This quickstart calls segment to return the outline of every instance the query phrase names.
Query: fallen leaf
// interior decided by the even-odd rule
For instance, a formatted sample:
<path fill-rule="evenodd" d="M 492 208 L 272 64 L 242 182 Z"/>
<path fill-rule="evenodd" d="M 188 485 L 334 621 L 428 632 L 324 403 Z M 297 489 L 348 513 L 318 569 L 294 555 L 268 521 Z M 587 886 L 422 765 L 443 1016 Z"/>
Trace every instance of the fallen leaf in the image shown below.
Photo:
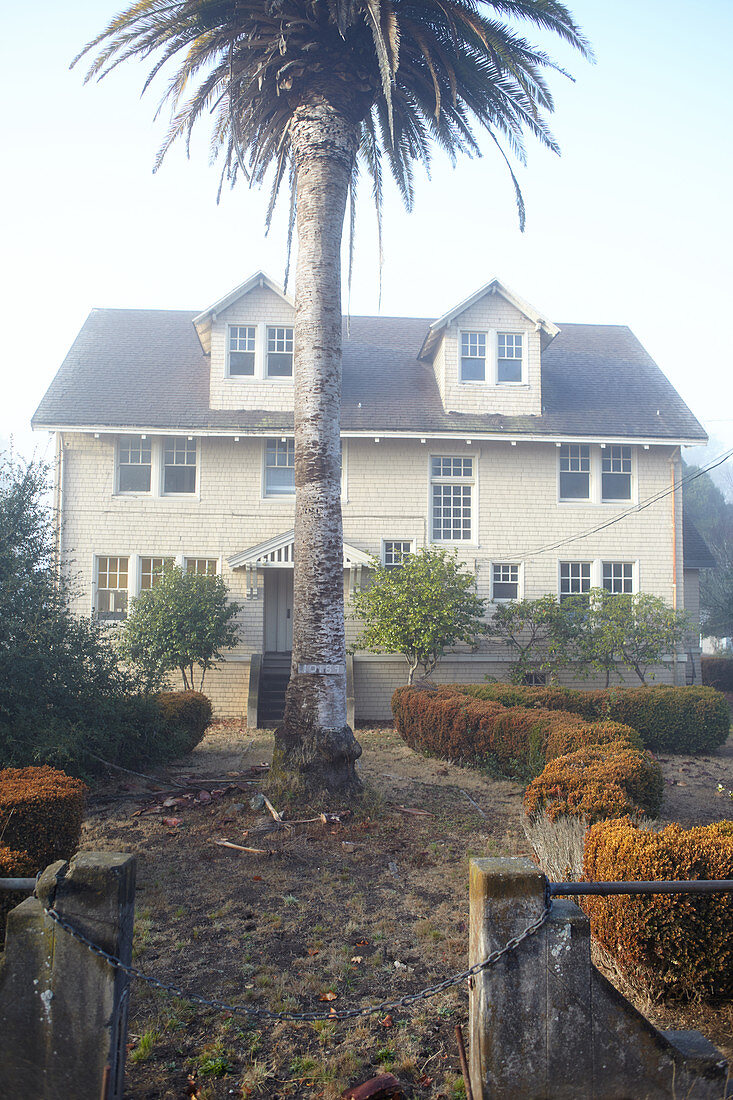
<path fill-rule="evenodd" d="M 392 1028 L 394 1023 L 392 1015 L 386 1015 L 380 1022 L 381 1025 L 386 1028 Z"/>
<path fill-rule="evenodd" d="M 180 803 L 181 799 L 174 797 L 170 797 L 163 801 L 162 806 L 165 808 L 172 808 L 176 806 Z"/>
<path fill-rule="evenodd" d="M 433 1078 L 425 1074 L 418 1080 L 418 1084 L 423 1088 L 427 1088 L 433 1083 Z"/>
<path fill-rule="evenodd" d="M 314 957 L 318 955 L 319 953 L 319 949 L 311 948 L 307 948 L 307 952 L 309 956 Z"/>
<path fill-rule="evenodd" d="M 319 996 L 319 1001 L 324 1002 L 329 1002 L 337 999 L 337 995 L 334 991 L 329 991 Z"/>
<path fill-rule="evenodd" d="M 363 939 L 356 942 L 355 946 L 359 947 L 366 946 L 370 943 L 369 942 L 368 939 Z"/>
<path fill-rule="evenodd" d="M 170 828 L 175 828 L 182 824 L 183 819 L 172 817 L 162 818 L 162 824 Z"/>
<path fill-rule="evenodd" d="M 252 876 L 252 881 L 262 881 L 262 876 L 256 875 L 254 876 Z"/>
<path fill-rule="evenodd" d="M 363 956 L 357 955 L 352 957 L 350 961 L 351 961 L 352 964 L 361 964 L 363 961 Z"/>
<path fill-rule="evenodd" d="M 197 801 L 201 803 L 206 803 L 211 801 L 211 795 L 208 791 L 202 790 L 198 790 L 196 797 Z"/>

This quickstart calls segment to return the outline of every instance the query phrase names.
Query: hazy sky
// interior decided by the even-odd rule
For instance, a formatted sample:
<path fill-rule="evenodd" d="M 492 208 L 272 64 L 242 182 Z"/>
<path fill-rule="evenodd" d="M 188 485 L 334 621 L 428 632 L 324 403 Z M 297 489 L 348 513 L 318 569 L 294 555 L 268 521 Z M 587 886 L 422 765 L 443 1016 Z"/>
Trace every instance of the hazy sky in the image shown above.
<path fill-rule="evenodd" d="M 564 151 L 560 159 L 529 143 L 529 165 L 519 173 L 528 209 L 527 231 L 520 235 L 509 176 L 487 143 L 485 158 L 451 166 L 436 158 L 431 182 L 419 177 L 415 210 L 408 216 L 392 189 L 386 205 L 382 313 L 436 317 L 495 275 L 557 322 L 622 323 L 631 327 L 717 442 L 733 446 L 733 380 L 730 348 L 733 158 L 731 144 L 730 42 L 733 38 L 732 0 L 577 0 L 569 5 L 596 49 L 596 66 L 554 45 L 552 51 L 576 75 L 576 83 L 553 77 L 556 106 L 554 129 Z M 70 60 L 119 8 L 106 0 L 39 0 L 4 10 L 0 59 L 3 111 L 1 126 L 2 286 L 5 320 L 0 440 L 13 434 L 22 452 L 33 446 L 29 419 L 92 306 L 203 309 L 261 267 L 280 282 L 284 259 L 283 214 L 266 240 L 262 231 L 265 195 L 239 187 L 215 205 L 219 169 L 210 167 L 204 132 L 189 161 L 177 150 L 156 176 L 151 169 L 167 120 L 152 121 L 165 81 L 139 99 L 145 68 L 123 66 L 99 85 L 82 86 L 82 69 L 68 70 Z M 351 313 L 375 313 L 379 307 L 374 217 L 366 193 L 360 207 Z M 34 437 L 42 451 L 48 436 Z"/>

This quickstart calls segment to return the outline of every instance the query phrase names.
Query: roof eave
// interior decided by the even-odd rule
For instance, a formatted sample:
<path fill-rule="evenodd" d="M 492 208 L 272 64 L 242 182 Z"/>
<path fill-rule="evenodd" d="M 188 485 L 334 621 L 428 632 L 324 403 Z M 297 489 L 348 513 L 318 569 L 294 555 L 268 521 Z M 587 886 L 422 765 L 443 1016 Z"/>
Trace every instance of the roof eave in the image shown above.
<path fill-rule="evenodd" d="M 229 307 L 234 302 L 259 286 L 265 286 L 294 308 L 294 301 L 289 295 L 285 294 L 282 288 L 264 272 L 260 270 L 254 274 L 248 279 L 194 318 L 192 322 L 195 328 L 204 353 L 209 355 L 211 344 L 211 326 L 216 317 Z"/>

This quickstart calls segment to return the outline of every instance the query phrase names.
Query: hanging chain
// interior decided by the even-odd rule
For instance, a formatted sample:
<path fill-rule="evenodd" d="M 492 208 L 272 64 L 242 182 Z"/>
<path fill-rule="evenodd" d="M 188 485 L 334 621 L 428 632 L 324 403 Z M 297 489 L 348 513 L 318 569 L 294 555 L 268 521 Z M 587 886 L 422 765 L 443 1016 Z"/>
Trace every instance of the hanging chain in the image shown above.
<path fill-rule="evenodd" d="M 315 1012 L 277 1012 L 266 1009 L 243 1005 L 233 1005 L 192 992 L 188 992 L 173 984 L 148 975 L 125 963 L 95 943 L 71 924 L 52 907 L 44 909 L 49 917 L 66 932 L 115 969 L 152 987 L 201 1006 L 262 1019 L 290 1021 L 333 1021 L 355 1019 L 379 1013 L 386 1013 L 432 997 L 445 990 L 466 981 L 496 963 L 500 959 L 514 950 L 524 941 L 536 933 L 549 920 L 552 904 L 551 899 L 546 895 L 543 912 L 520 933 L 480 962 L 468 968 L 418 992 L 406 995 L 393 1001 L 387 1001 L 361 1008 Z"/>

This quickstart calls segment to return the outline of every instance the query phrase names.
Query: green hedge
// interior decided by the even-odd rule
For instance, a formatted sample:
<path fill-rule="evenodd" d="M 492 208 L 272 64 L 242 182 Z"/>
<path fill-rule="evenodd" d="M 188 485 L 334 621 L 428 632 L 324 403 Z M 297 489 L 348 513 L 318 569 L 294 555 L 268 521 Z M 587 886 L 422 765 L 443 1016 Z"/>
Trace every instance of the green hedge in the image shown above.
<path fill-rule="evenodd" d="M 605 719 L 620 722 L 638 731 L 646 749 L 672 753 L 701 753 L 713 751 L 727 740 L 730 730 L 730 710 L 724 696 L 710 687 L 684 687 L 660 686 L 586 691 L 559 687 L 527 687 L 498 683 L 480 685 L 452 685 L 452 690 L 479 699 L 500 703 L 506 706 L 538 707 L 575 713 L 588 720 Z"/>
<path fill-rule="evenodd" d="M 703 684 L 714 688 L 720 691 L 733 692 L 733 657 L 704 656 L 702 658 L 702 680 Z"/>
<path fill-rule="evenodd" d="M 392 698 L 392 708 L 398 732 L 411 747 L 434 754 L 446 759 L 495 764 L 505 773 L 525 778 L 538 774 L 549 759 L 592 744 L 622 742 L 629 748 L 639 747 L 639 736 L 634 730 L 620 724 L 596 720 L 588 722 L 573 714 L 534 707 L 507 706 L 492 700 L 473 699 L 449 686 L 433 690 L 405 687 L 397 689 Z"/>

